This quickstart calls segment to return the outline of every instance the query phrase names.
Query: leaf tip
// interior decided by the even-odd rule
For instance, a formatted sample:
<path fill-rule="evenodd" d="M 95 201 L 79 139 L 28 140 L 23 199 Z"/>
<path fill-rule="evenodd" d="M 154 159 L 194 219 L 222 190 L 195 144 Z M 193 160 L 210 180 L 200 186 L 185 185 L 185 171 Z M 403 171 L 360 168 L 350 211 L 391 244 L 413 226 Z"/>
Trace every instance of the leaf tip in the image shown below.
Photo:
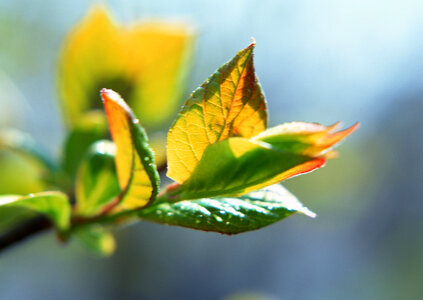
<path fill-rule="evenodd" d="M 348 128 L 334 133 L 331 133 L 320 141 L 317 143 L 323 146 L 333 146 L 335 145 L 354 132 L 360 127 L 360 123 L 356 122 L 355 124 Z M 329 126 L 329 131 L 333 131 L 339 126 L 339 122 L 331 126 Z"/>
<path fill-rule="evenodd" d="M 101 98 L 103 102 L 105 102 L 109 100 L 109 99 L 113 101 L 119 101 L 116 99 L 122 98 L 116 92 L 110 89 L 104 88 L 103 87 L 100 91 Z"/>
<path fill-rule="evenodd" d="M 254 48 L 256 45 L 256 39 L 253 37 L 251 37 L 251 42 L 249 46 L 247 47 L 250 48 Z"/>
<path fill-rule="evenodd" d="M 307 216 L 314 219 L 318 217 L 316 213 L 315 213 L 306 207 L 304 205 L 299 212 L 306 216 Z"/>
<path fill-rule="evenodd" d="M 113 103 L 121 108 L 126 114 L 129 117 L 134 121 L 132 122 L 136 122 L 136 118 L 133 114 L 130 108 L 123 98 L 122 98 L 120 94 L 111 89 L 104 88 L 100 90 L 100 95 L 107 112 L 109 109 L 107 108 L 109 103 Z"/>

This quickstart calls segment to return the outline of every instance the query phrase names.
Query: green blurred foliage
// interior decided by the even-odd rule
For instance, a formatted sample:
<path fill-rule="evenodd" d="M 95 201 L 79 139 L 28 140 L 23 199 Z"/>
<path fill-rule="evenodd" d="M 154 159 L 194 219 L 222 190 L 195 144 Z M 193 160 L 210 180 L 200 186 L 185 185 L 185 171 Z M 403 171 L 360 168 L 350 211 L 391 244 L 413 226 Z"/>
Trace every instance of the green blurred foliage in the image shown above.
<path fill-rule="evenodd" d="M 45 181 L 48 173 L 46 167 L 35 158 L 25 153 L 9 149 L 0 149 L 0 194 L 15 194 L 22 195 L 44 191 L 48 186 Z"/>

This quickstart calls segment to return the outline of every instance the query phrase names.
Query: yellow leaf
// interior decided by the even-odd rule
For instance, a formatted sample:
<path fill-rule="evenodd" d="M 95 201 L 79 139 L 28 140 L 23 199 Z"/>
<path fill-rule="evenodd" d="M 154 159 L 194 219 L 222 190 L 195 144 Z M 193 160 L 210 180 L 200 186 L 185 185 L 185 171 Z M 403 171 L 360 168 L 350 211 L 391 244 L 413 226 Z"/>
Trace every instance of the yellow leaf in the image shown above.
<path fill-rule="evenodd" d="M 182 183 L 190 177 L 201 158 L 206 148 L 210 145 L 234 136 L 250 138 L 265 130 L 267 125 L 267 112 L 265 99 L 254 70 L 253 59 L 253 50 L 255 45 L 254 43 L 239 52 L 234 58 L 221 67 L 195 91 L 191 95 L 180 112 L 176 120 L 170 129 L 168 135 L 167 153 L 168 159 L 168 176 L 177 182 Z"/>
<path fill-rule="evenodd" d="M 141 208 L 153 201 L 157 193 L 159 184 L 159 179 L 155 165 L 154 156 L 147 143 L 147 136 L 127 104 L 124 101 L 115 91 L 103 89 L 101 93 L 112 137 L 116 145 L 116 152 L 115 159 L 118 177 L 120 186 L 123 192 L 118 199 L 120 202 L 114 211 L 123 210 L 127 210 Z M 117 203 L 112 203 L 113 207 Z"/>
<path fill-rule="evenodd" d="M 68 125 L 72 125 L 85 111 L 102 107 L 98 101 L 98 90 L 104 87 L 111 88 L 121 93 L 133 108 L 137 116 L 141 117 L 145 125 L 152 127 L 161 125 L 174 113 L 184 87 L 183 83 L 188 71 L 188 62 L 192 51 L 193 35 L 186 25 L 161 22 L 137 23 L 130 26 L 123 26 L 114 21 L 107 8 L 101 5 L 95 5 L 86 16 L 72 31 L 66 39 L 60 57 L 59 85 L 65 115 Z"/>

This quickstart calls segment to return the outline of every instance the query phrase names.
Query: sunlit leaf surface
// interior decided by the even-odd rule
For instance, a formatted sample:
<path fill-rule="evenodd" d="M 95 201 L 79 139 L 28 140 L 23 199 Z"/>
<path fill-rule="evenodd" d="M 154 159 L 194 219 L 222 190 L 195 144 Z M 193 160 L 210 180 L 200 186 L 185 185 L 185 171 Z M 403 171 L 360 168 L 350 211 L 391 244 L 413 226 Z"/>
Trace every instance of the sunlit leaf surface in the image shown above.
<path fill-rule="evenodd" d="M 292 194 L 280 185 L 274 185 L 262 190 L 256 191 L 237 198 L 232 197 L 203 199 L 173 203 L 167 203 L 157 204 L 140 211 L 139 216 L 143 219 L 167 224 L 180 226 L 207 231 L 213 231 L 228 234 L 235 234 L 258 229 L 271 224 L 291 215 L 297 211 L 311 217 L 315 217 L 315 214 L 302 205 Z"/>
<path fill-rule="evenodd" d="M 159 176 L 155 164 L 154 155 L 148 144 L 148 139 L 145 132 L 124 100 L 115 91 L 103 89 L 101 93 L 112 137 L 116 145 L 116 154 L 115 158 L 118 177 L 120 186 L 123 192 L 118 199 L 120 201 L 115 210 L 128 210 L 141 208 L 152 202 L 157 194 L 159 183 Z"/>
<path fill-rule="evenodd" d="M 253 51 L 255 43 L 242 50 L 231 60 L 221 67 L 195 91 L 189 97 L 169 131 L 167 145 L 168 169 L 167 175 L 177 182 L 182 183 L 190 177 L 206 149 L 210 145 L 234 136 L 250 138 L 265 130 L 267 125 L 267 113 L 265 99 L 255 74 L 253 60 Z"/>
<path fill-rule="evenodd" d="M 181 187 L 182 191 L 180 197 L 183 199 L 192 199 L 225 195 L 239 195 L 271 185 L 287 179 L 291 177 L 309 172 L 324 165 L 325 161 L 323 158 L 318 158 L 306 156 L 279 150 L 264 142 L 256 142 L 243 138 L 234 137 L 214 144 L 207 148 L 201 160 L 190 177 Z"/>
<path fill-rule="evenodd" d="M 42 192 L 25 196 L 11 195 L 0 196 L 0 210 L 4 207 L 23 207 L 44 215 L 50 219 L 59 230 L 68 230 L 70 223 L 70 219 L 71 207 L 67 195 L 60 192 L 50 191 L 52 192 Z"/>
<path fill-rule="evenodd" d="M 338 123 L 331 126 L 324 126 L 316 123 L 294 122 L 279 125 L 268 129 L 252 139 L 254 141 L 262 141 L 268 143 L 277 148 L 286 151 L 314 157 L 323 154 L 357 129 L 359 125 L 358 123 L 344 130 L 336 132 L 332 132 L 338 127 Z"/>
<path fill-rule="evenodd" d="M 180 97 L 183 91 L 192 50 L 193 35 L 190 29 L 184 24 L 165 22 L 158 22 L 138 23 L 128 26 L 124 26 L 116 22 L 106 8 L 101 5 L 95 5 L 83 19 L 71 32 L 64 42 L 59 61 L 59 88 L 61 95 L 64 112 L 68 125 L 73 125 L 81 115 L 88 110 L 102 107 L 98 102 L 98 90 L 105 87 L 114 89 L 122 94 L 146 126 L 151 127 L 163 125 L 173 114 L 179 104 Z"/>

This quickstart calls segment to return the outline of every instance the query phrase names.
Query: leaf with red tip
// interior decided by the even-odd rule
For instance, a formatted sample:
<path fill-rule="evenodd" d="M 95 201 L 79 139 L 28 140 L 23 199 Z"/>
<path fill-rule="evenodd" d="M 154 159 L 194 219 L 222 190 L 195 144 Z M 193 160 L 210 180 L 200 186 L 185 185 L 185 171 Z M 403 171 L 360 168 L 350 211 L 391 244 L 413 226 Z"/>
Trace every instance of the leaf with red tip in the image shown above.
<path fill-rule="evenodd" d="M 358 123 L 344 130 L 336 132 L 332 132 L 339 126 L 339 122 L 331 126 L 324 126 L 316 123 L 294 122 L 283 124 L 270 128 L 256 136 L 251 140 L 265 142 L 279 149 L 312 157 L 316 157 L 327 153 L 330 158 L 334 153 L 328 151 L 346 137 L 354 132 L 359 127 Z"/>
<path fill-rule="evenodd" d="M 119 203 L 115 203 L 114 211 L 129 210 L 138 209 L 144 207 L 153 201 L 157 195 L 160 179 L 156 167 L 154 159 L 154 155 L 148 144 L 148 139 L 144 130 L 140 125 L 138 120 L 134 115 L 129 107 L 117 93 L 111 90 L 103 89 L 101 93 L 112 137 L 116 145 L 116 154 L 115 159 L 119 182 L 123 193 L 118 198 Z"/>
<path fill-rule="evenodd" d="M 177 182 L 181 183 L 187 180 L 191 176 L 202 157 L 204 152 L 208 146 L 235 136 L 249 138 L 255 136 L 267 127 L 267 111 L 265 99 L 254 70 L 253 59 L 253 51 L 255 43 L 238 52 L 234 58 L 222 66 L 196 90 L 192 94 L 186 102 L 168 133 L 167 151 L 168 161 L 168 176 Z"/>
<path fill-rule="evenodd" d="M 320 157 L 312 157 L 289 152 L 274 148 L 269 144 L 263 142 L 259 142 L 237 137 L 235 137 L 213 144 L 207 148 L 201 160 L 195 169 L 192 175 L 186 182 L 182 184 L 177 192 L 180 199 L 194 199 L 206 197 L 227 196 L 238 196 L 282 181 L 297 175 L 304 174 L 325 165 L 325 159 Z"/>

